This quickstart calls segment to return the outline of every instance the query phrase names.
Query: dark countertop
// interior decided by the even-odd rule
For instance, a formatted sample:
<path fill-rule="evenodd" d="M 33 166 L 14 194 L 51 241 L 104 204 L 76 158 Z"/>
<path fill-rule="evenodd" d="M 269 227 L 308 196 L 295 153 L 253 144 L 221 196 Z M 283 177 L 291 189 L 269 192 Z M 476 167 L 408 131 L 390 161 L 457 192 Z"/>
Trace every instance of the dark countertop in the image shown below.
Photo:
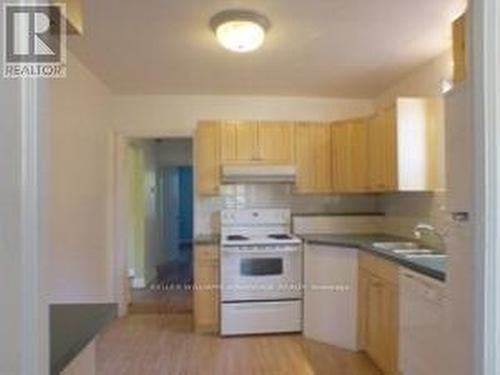
<path fill-rule="evenodd" d="M 327 217 L 332 216 L 384 216 L 384 213 L 375 212 L 371 212 L 345 213 L 339 213 L 317 212 L 310 212 L 312 213 L 304 212 L 296 212 L 298 213 L 293 212 L 291 216 L 304 217 L 316 217 L 323 216 Z"/>
<path fill-rule="evenodd" d="M 357 248 L 370 253 L 376 255 L 433 278 L 442 281 L 446 280 L 446 264 L 447 258 L 432 259 L 428 258 L 414 258 L 410 259 L 405 257 L 404 255 L 396 254 L 390 251 L 380 249 L 373 247 L 373 242 L 392 241 L 416 241 L 411 239 L 384 234 L 334 234 L 313 234 L 309 235 L 300 235 L 307 243 L 325 245 Z"/>
<path fill-rule="evenodd" d="M 218 244 L 220 241 L 220 235 L 218 234 L 200 234 L 195 237 L 194 241 L 195 245 L 207 245 Z"/>
<path fill-rule="evenodd" d="M 104 326 L 117 317 L 117 304 L 51 304 L 50 309 L 50 371 L 51 375 L 58 375 L 95 337 Z"/>

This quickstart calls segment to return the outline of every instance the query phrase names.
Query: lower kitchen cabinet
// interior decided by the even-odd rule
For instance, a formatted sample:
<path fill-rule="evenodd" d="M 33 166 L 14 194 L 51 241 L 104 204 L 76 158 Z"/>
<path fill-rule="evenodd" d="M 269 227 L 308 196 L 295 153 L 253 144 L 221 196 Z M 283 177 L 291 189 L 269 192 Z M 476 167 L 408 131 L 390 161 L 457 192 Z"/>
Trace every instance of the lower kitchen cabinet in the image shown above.
<path fill-rule="evenodd" d="M 398 374 L 399 301 L 398 296 L 398 267 L 387 261 L 362 253 L 360 257 L 358 300 L 358 346 L 366 352 L 385 374 L 392 375 Z"/>
<path fill-rule="evenodd" d="M 201 333 L 214 333 L 219 331 L 219 253 L 217 245 L 197 245 L 194 250 L 194 323 L 195 331 Z"/>

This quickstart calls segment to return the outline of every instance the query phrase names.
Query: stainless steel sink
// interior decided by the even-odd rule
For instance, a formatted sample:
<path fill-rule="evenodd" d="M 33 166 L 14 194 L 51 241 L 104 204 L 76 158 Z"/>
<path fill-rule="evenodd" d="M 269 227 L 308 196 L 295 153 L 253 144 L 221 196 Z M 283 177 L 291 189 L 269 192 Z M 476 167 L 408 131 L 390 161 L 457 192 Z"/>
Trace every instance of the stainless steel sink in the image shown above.
<path fill-rule="evenodd" d="M 396 254 L 405 255 L 417 255 L 422 254 L 420 255 L 430 254 L 434 253 L 434 251 L 430 249 L 393 249 L 392 252 Z"/>
<path fill-rule="evenodd" d="M 408 254 L 410 255 L 405 255 L 406 258 L 412 259 L 416 259 L 420 258 L 420 259 L 424 258 L 431 259 L 436 259 L 445 258 L 448 256 L 445 254 Z"/>
<path fill-rule="evenodd" d="M 418 249 L 418 244 L 414 242 L 375 242 L 374 244 L 373 242 L 373 247 L 384 250 L 392 251 L 397 250 L 414 249 Z"/>

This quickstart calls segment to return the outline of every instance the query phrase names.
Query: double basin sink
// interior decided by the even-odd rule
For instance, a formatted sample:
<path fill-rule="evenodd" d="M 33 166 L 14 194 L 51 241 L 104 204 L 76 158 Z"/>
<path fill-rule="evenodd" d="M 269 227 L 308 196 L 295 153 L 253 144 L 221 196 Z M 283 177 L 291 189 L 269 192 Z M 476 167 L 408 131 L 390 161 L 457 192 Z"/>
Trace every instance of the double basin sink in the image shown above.
<path fill-rule="evenodd" d="M 371 245 L 376 249 L 386 251 L 403 257 L 409 259 L 437 259 L 446 257 L 446 255 L 438 253 L 434 250 L 425 248 L 421 248 L 417 243 L 413 242 L 376 242 Z"/>

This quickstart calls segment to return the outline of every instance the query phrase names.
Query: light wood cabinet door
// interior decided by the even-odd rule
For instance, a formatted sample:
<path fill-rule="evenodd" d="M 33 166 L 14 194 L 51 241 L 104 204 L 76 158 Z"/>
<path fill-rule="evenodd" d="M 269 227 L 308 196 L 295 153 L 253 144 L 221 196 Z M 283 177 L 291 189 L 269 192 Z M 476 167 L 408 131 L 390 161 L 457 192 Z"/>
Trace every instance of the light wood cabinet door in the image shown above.
<path fill-rule="evenodd" d="M 383 110 L 382 133 L 382 143 L 381 147 L 382 155 L 382 182 L 385 190 L 390 191 L 397 190 L 397 174 L 398 176 L 397 167 L 397 114 L 395 105 Z"/>
<path fill-rule="evenodd" d="M 397 189 L 397 165 L 396 156 L 397 152 L 396 133 L 396 114 L 395 107 L 390 108 L 382 111 L 369 119 L 368 132 L 369 180 L 370 190 L 377 192 L 393 191 Z"/>
<path fill-rule="evenodd" d="M 213 122 L 202 122 L 197 127 L 195 135 L 195 166 L 197 194 L 202 195 L 215 195 L 219 193 L 220 175 L 219 148 L 219 129 L 217 123 Z"/>
<path fill-rule="evenodd" d="M 258 132 L 259 128 L 257 123 L 243 122 L 236 125 L 236 142 L 237 162 L 253 162 L 259 160 L 258 147 Z"/>
<path fill-rule="evenodd" d="M 382 132 L 383 126 L 383 118 L 379 113 L 369 118 L 369 128 L 368 132 L 369 136 L 369 144 L 368 148 L 369 162 L 369 182 L 370 190 L 375 191 L 384 191 L 383 177 L 382 174 L 383 154 L 382 150 L 383 144 L 383 136 Z"/>
<path fill-rule="evenodd" d="M 219 254 L 217 245 L 204 245 L 202 246 L 196 246 L 194 250 L 194 283 L 196 287 L 194 290 L 194 324 L 196 332 L 207 333 L 218 332 L 219 328 Z"/>
<path fill-rule="evenodd" d="M 219 122 L 220 144 L 220 160 L 222 164 L 233 163 L 237 161 L 237 127 L 238 123 L 234 122 Z"/>
<path fill-rule="evenodd" d="M 220 123 L 220 133 L 221 161 L 223 164 L 242 163 L 250 163 L 258 161 L 259 157 L 258 152 L 258 125 L 256 122 L 238 121 L 228 121 Z"/>
<path fill-rule="evenodd" d="M 357 331 L 358 347 L 361 350 L 367 350 L 368 334 L 368 307 L 369 293 L 370 273 L 363 269 L 359 267 L 358 278 L 358 300 Z"/>
<path fill-rule="evenodd" d="M 369 170 L 368 147 L 368 119 L 360 119 L 351 122 L 351 173 L 350 184 L 351 192 L 364 193 L 370 191 L 369 180 Z"/>
<path fill-rule="evenodd" d="M 368 300 L 367 305 L 366 350 L 369 355 L 382 370 L 386 374 L 398 374 L 398 363 L 397 359 L 398 353 L 398 306 L 397 287 L 371 274 L 368 286 Z"/>
<path fill-rule="evenodd" d="M 365 351 L 382 370 L 384 374 L 398 374 L 398 360 L 399 332 L 398 328 L 399 320 L 398 276 L 399 272 L 396 265 L 383 259 L 367 254 L 360 254 L 359 259 L 358 288 L 358 344 L 360 349 Z"/>
<path fill-rule="evenodd" d="M 341 122 L 339 123 L 334 123 L 331 130 L 332 138 L 332 165 L 333 169 L 332 176 L 332 183 L 333 191 L 339 193 L 350 192 L 351 188 L 351 172 L 352 168 L 351 161 L 351 130 L 348 122 Z"/>
<path fill-rule="evenodd" d="M 368 130 L 367 119 L 357 119 L 355 120 L 334 123 L 332 126 L 332 184 L 334 192 L 345 193 L 361 193 L 369 191 L 368 146 Z"/>
<path fill-rule="evenodd" d="M 466 64 L 467 66 L 466 47 L 466 18 L 465 14 L 454 21 L 452 25 L 453 45 L 453 80 L 456 85 L 466 79 L 467 71 Z"/>
<path fill-rule="evenodd" d="M 260 122 L 258 128 L 258 158 L 262 163 L 277 164 L 292 164 L 294 159 L 293 154 L 293 124 L 285 122 Z"/>
<path fill-rule="evenodd" d="M 330 128 L 329 124 L 319 123 L 300 123 L 295 125 L 294 129 L 295 157 L 295 163 L 297 170 L 297 177 L 295 191 L 298 193 L 309 194 L 330 193 L 332 188 L 331 181 L 332 168 L 331 165 L 331 143 Z"/>

